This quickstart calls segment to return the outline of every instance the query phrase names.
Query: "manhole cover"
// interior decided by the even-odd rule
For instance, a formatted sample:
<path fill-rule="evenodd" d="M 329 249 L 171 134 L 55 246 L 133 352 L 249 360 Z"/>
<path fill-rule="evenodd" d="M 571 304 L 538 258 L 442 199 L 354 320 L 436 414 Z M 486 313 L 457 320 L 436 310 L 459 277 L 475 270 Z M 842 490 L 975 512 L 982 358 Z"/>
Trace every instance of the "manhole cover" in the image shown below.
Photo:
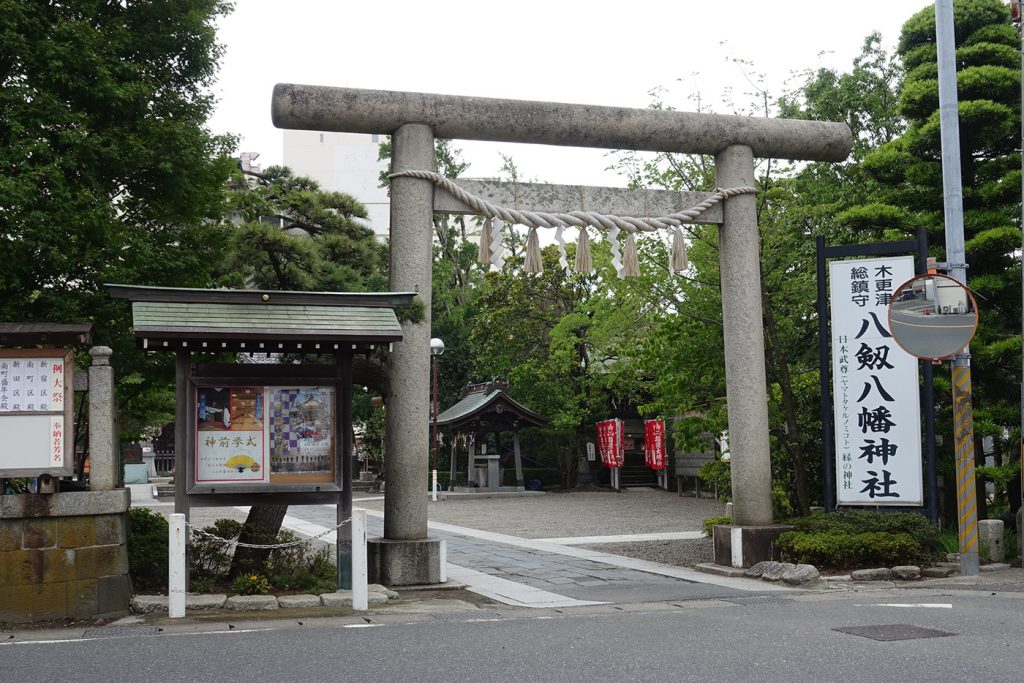
<path fill-rule="evenodd" d="M 952 636 L 956 634 L 939 630 L 903 624 L 896 624 L 892 625 L 858 626 L 834 628 L 835 631 L 863 637 L 879 641 L 893 641 L 943 637 Z"/>
<path fill-rule="evenodd" d="M 746 606 L 775 605 L 789 604 L 794 603 L 794 599 L 775 596 L 751 596 L 749 597 L 734 597 L 720 598 L 724 601 Z"/>
<path fill-rule="evenodd" d="M 93 628 L 84 631 L 83 638 L 105 638 L 120 637 L 151 636 L 159 634 L 159 628 L 154 626 L 109 626 L 111 627 Z"/>
<path fill-rule="evenodd" d="M 436 619 L 444 621 L 473 621 L 480 620 L 502 618 L 498 612 L 486 610 L 476 610 L 474 611 L 452 612 L 438 612 L 431 615 Z"/>

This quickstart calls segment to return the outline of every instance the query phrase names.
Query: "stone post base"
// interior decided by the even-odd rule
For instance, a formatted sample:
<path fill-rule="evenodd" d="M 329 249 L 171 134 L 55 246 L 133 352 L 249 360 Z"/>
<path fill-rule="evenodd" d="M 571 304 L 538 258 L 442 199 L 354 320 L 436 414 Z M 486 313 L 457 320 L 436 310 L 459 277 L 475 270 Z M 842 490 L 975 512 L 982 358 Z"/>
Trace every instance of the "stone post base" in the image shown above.
<path fill-rule="evenodd" d="M 762 561 L 773 560 L 774 542 L 781 534 L 794 528 L 788 525 L 750 526 L 716 525 L 713 530 L 714 556 L 715 564 L 740 568 L 748 568 Z"/>
<path fill-rule="evenodd" d="M 369 582 L 382 584 L 391 587 L 395 586 L 437 584 L 441 582 L 440 562 L 441 558 L 441 539 L 430 538 L 414 540 L 390 540 L 382 538 L 373 538 L 367 542 L 367 558 Z"/>

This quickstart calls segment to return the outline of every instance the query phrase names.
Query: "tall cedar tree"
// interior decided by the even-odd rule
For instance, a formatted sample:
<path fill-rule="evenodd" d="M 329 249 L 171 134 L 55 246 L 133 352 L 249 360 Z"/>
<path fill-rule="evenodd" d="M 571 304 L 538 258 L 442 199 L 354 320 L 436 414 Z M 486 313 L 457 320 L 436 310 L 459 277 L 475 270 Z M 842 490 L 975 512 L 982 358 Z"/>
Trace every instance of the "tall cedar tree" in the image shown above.
<path fill-rule="evenodd" d="M 998 462 L 1016 460 L 1021 373 L 1020 200 L 1021 185 L 1019 145 L 1020 39 L 1009 21 L 1008 8 L 999 0 L 956 0 L 954 6 L 964 230 L 969 284 L 979 299 L 980 325 L 971 347 L 977 460 L 983 462 L 981 437 L 991 436 Z M 941 155 L 934 11 L 927 7 L 904 24 L 897 50 L 906 72 L 898 108 L 910 125 L 906 133 L 867 156 L 862 166 L 873 182 L 872 202 L 847 211 L 839 219 L 879 236 L 885 227 L 909 232 L 920 224 L 927 227 L 934 255 L 945 256 Z M 937 374 L 937 395 L 940 406 L 938 425 L 946 432 L 941 440 L 944 467 L 952 471 L 952 441 L 948 370 Z M 1012 507 L 1019 496 L 1010 496 Z"/>

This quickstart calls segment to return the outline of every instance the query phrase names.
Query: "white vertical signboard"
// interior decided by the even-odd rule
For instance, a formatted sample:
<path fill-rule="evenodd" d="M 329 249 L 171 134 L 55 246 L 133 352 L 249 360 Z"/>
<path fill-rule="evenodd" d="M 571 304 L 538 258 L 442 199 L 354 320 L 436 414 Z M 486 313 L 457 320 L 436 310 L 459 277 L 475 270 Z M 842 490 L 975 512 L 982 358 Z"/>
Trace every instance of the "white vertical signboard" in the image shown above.
<path fill-rule="evenodd" d="M 920 506 L 923 500 L 918 360 L 901 349 L 892 338 L 888 325 L 887 308 L 893 294 L 900 285 L 914 276 L 914 256 L 830 261 L 830 289 L 837 502 L 841 505 Z"/>

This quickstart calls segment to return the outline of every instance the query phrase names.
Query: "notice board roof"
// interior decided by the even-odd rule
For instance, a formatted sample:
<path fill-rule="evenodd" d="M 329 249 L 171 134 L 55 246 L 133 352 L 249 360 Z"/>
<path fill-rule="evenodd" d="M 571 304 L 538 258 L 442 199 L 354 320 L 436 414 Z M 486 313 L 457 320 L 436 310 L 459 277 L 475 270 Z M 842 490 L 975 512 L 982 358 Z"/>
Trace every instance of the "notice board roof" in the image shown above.
<path fill-rule="evenodd" d="M 0 323 L 0 346 L 24 346 L 47 345 L 61 346 L 87 344 L 91 342 L 92 334 L 92 325 L 87 323 L 76 324 L 56 323 Z"/>
<path fill-rule="evenodd" d="M 302 292 L 255 290 L 213 290 L 106 285 L 112 297 L 132 301 L 133 327 L 137 341 L 142 348 L 153 350 L 168 350 L 219 351 L 223 350 L 261 352 L 299 351 L 315 353 L 328 353 L 341 350 L 357 350 L 401 340 L 403 332 L 393 308 L 412 304 L 415 293 L 362 293 Z"/>

